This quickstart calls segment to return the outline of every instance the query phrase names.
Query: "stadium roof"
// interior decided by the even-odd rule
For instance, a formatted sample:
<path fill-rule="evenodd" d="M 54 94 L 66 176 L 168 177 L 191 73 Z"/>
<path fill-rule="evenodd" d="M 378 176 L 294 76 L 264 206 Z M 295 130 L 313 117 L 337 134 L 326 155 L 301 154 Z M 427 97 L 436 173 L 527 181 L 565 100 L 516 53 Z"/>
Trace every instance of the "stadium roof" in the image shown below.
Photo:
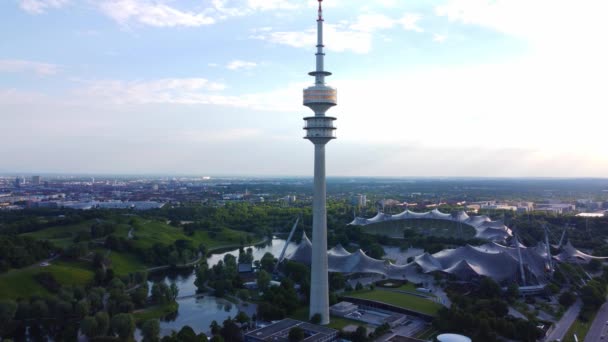
<path fill-rule="evenodd" d="M 422 213 L 418 213 L 407 210 L 395 215 L 387 214 L 379 212 L 373 217 L 368 219 L 360 217 L 357 217 L 349 224 L 361 226 L 388 221 L 415 219 L 428 219 L 443 220 L 457 222 L 473 227 L 476 231 L 475 237 L 485 239 L 491 241 L 506 241 L 512 234 L 510 229 L 500 221 L 492 221 L 489 217 L 484 215 L 480 216 L 468 216 L 465 211 L 460 211 L 454 214 L 442 213 L 437 209 Z"/>
<path fill-rule="evenodd" d="M 529 249 L 522 245 L 519 249 L 505 246 L 492 242 L 477 247 L 469 245 L 452 249 L 447 249 L 431 255 L 427 253 L 418 256 L 411 262 L 407 264 L 395 264 L 387 260 L 375 259 L 367 255 L 360 249 L 352 253 L 348 252 L 340 244 L 328 251 L 328 268 L 330 272 L 349 273 L 371 273 L 380 274 L 395 279 L 406 279 L 421 273 L 441 272 L 453 275 L 459 278 L 467 280 L 475 277 L 486 276 L 491 278 L 498 282 L 512 282 L 521 280 L 519 253 L 525 271 L 527 280 L 532 283 L 540 284 L 546 283 L 547 275 L 551 268 L 547 259 L 546 249 L 543 243 Z M 311 265 L 312 245 L 305 233 L 301 242 L 287 259 Z"/>

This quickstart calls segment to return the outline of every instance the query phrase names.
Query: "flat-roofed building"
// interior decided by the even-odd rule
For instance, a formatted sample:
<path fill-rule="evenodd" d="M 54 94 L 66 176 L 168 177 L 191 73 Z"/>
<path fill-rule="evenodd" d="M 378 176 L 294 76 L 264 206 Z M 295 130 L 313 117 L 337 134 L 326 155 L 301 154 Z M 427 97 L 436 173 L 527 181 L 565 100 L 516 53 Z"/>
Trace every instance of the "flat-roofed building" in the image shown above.
<path fill-rule="evenodd" d="M 333 315 L 343 317 L 348 315 L 358 310 L 358 306 L 350 302 L 343 301 L 341 302 L 336 304 L 330 307 L 330 314 Z"/>
<path fill-rule="evenodd" d="M 336 341 L 338 338 L 338 331 L 334 329 L 329 328 L 297 320 L 287 318 L 268 326 L 251 331 L 245 334 L 244 339 L 245 342 L 266 342 L 270 341 L 277 342 L 289 342 L 289 333 L 291 329 L 298 327 L 303 330 L 306 337 L 301 341 L 306 342 L 323 342 Z"/>

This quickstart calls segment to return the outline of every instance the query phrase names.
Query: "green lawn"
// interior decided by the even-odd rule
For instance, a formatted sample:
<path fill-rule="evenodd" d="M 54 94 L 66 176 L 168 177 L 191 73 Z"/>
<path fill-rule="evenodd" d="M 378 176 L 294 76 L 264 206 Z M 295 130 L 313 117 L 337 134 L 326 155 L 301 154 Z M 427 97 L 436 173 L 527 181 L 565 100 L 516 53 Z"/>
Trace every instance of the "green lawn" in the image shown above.
<path fill-rule="evenodd" d="M 177 311 L 179 306 L 178 302 L 169 303 L 164 305 L 157 305 L 146 308 L 140 311 L 136 311 L 134 314 L 134 318 L 138 324 L 150 319 L 158 319 L 163 318 Z"/>
<path fill-rule="evenodd" d="M 74 238 L 79 232 L 84 231 L 89 231 L 92 224 L 93 224 L 93 220 L 89 220 L 77 224 L 71 225 L 50 227 L 39 231 L 29 233 L 21 234 L 24 236 L 29 236 L 39 240 L 47 240 L 54 244 L 55 246 L 65 248 L 72 244 Z"/>
<path fill-rule="evenodd" d="M 193 236 L 188 236 L 184 233 L 182 228 L 172 226 L 160 221 L 154 221 L 138 219 L 137 223 L 134 230 L 134 239 L 136 246 L 143 248 L 149 248 L 158 243 L 169 244 L 180 239 L 191 241 L 196 247 L 202 243 L 206 245 L 208 249 L 218 247 L 230 245 L 239 245 L 242 241 L 246 241 L 248 233 L 229 229 L 224 229 L 216 234 L 213 238 L 209 236 L 209 232 L 196 231 Z"/>
<path fill-rule="evenodd" d="M 579 341 L 584 341 L 588 331 L 592 324 L 595 318 L 597 310 L 593 315 L 588 322 L 584 322 L 577 318 L 572 325 L 564 337 L 563 342 L 574 342 L 574 334 L 576 334 Z"/>
<path fill-rule="evenodd" d="M 412 295 L 379 289 L 367 290 L 345 293 L 346 296 L 357 298 L 372 300 L 404 308 L 426 314 L 435 316 L 441 307 L 441 305 L 433 301 Z"/>
<path fill-rule="evenodd" d="M 128 253 L 121 252 L 111 251 L 109 255 L 109 260 L 110 258 L 112 264 L 112 268 L 116 274 L 120 275 L 124 275 L 146 269 L 147 267 L 138 257 L 132 254 Z"/>
<path fill-rule="evenodd" d="M 49 292 L 38 283 L 33 277 L 35 274 L 46 271 L 51 272 L 59 283 L 66 285 L 79 285 L 84 286 L 93 279 L 94 275 L 87 262 L 73 261 L 53 261 L 51 265 L 46 267 L 32 266 L 27 268 L 9 271 L 0 275 L 0 298 L 10 298 L 29 297 L 35 294 L 42 295 L 47 295 Z"/>

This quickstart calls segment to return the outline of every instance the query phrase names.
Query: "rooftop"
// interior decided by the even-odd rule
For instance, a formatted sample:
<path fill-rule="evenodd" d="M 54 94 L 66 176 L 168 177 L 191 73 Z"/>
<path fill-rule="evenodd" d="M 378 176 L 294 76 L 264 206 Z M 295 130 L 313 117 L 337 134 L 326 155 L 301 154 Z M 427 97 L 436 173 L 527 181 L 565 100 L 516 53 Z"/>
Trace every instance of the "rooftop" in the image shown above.
<path fill-rule="evenodd" d="M 322 341 L 327 341 L 332 340 L 332 336 L 337 337 L 338 331 L 333 329 L 305 322 L 287 318 L 265 327 L 254 330 L 245 334 L 245 341 L 268 341 L 285 342 L 289 341 L 288 336 L 290 330 L 295 327 L 299 327 L 304 330 L 307 336 L 303 341 L 307 342 Z"/>

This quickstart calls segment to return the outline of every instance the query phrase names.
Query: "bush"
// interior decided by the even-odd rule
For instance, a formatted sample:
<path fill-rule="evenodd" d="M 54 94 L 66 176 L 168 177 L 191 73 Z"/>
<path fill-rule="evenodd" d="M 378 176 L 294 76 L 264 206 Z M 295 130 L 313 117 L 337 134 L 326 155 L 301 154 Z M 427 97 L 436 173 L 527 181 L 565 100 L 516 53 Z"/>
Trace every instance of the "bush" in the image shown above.
<path fill-rule="evenodd" d="M 322 318 L 321 314 L 317 313 L 310 318 L 310 322 L 314 324 L 320 324 L 322 319 Z"/>

